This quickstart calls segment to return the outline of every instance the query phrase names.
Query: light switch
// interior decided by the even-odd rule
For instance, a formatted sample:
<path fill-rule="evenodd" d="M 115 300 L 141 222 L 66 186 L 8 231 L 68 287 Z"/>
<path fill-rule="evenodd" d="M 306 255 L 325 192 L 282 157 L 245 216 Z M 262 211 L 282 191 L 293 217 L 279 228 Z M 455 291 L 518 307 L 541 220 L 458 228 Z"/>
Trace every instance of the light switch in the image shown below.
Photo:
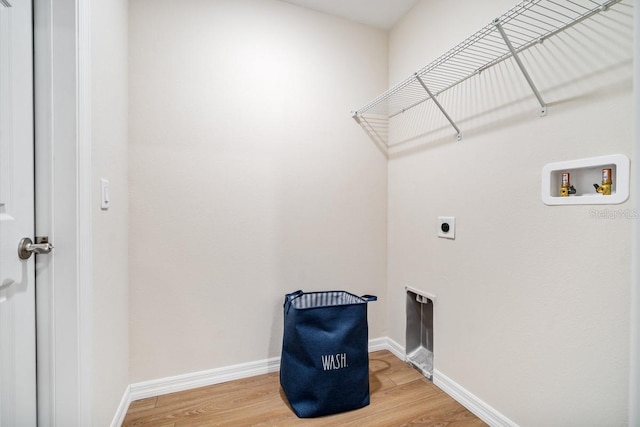
<path fill-rule="evenodd" d="M 101 209 L 105 210 L 109 209 L 110 205 L 110 200 L 109 181 L 105 179 L 101 179 Z"/>

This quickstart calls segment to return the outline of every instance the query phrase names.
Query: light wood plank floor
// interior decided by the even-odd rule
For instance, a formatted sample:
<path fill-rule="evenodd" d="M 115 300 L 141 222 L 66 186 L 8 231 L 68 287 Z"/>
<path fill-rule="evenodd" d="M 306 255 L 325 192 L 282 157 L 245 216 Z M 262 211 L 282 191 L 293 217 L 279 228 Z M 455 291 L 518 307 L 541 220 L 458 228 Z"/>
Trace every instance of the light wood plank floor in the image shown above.
<path fill-rule="evenodd" d="M 280 386 L 278 372 L 201 388 L 135 401 L 130 406 L 123 426 L 167 427 L 228 426 L 373 426 L 395 427 L 408 425 L 415 426 L 446 426 L 465 427 L 486 426 L 483 422 L 406 364 L 387 351 L 370 353 L 370 378 L 371 404 L 364 408 L 340 414 L 311 419 L 298 419 L 292 411 Z"/>

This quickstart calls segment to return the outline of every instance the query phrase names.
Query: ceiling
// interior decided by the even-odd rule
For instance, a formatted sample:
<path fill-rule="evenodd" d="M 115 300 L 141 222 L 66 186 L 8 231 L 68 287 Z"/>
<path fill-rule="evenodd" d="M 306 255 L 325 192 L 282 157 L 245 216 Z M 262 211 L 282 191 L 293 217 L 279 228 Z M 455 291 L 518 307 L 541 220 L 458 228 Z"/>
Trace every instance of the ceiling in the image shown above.
<path fill-rule="evenodd" d="M 345 18 L 349 20 L 365 24 L 385 30 L 389 29 L 416 4 L 420 0 L 282 0 L 282 1 L 317 11 Z"/>

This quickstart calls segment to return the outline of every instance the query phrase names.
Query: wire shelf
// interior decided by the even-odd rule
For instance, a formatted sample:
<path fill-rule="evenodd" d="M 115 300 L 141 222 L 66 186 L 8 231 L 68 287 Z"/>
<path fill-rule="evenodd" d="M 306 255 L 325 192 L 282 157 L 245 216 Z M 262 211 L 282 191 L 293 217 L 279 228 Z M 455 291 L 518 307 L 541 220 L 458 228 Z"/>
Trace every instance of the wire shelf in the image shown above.
<path fill-rule="evenodd" d="M 436 99 L 438 95 L 491 67 L 509 58 L 514 58 L 518 64 L 541 105 L 541 115 L 546 115 L 546 106 L 518 57 L 519 53 L 538 43 L 582 21 L 609 8 L 622 0 L 609 0 L 602 2 L 591 0 L 524 0 L 490 23 L 403 81 L 388 90 L 361 108 L 352 113 L 353 117 L 376 143 L 388 145 L 388 120 L 429 100 L 433 100 L 457 132 L 459 140 L 462 133 Z"/>

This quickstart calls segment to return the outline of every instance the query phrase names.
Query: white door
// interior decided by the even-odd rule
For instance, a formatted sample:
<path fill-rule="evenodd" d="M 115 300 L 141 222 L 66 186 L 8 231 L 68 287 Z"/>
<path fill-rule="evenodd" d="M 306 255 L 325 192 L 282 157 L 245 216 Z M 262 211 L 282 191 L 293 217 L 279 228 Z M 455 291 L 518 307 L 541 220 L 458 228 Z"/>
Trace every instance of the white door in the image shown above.
<path fill-rule="evenodd" d="M 34 237 L 34 164 L 32 56 L 32 19 L 31 0 L 0 0 L 0 426 L 36 426 L 36 375 L 34 257 L 22 261 L 18 255 L 18 244 L 23 237 Z"/>

